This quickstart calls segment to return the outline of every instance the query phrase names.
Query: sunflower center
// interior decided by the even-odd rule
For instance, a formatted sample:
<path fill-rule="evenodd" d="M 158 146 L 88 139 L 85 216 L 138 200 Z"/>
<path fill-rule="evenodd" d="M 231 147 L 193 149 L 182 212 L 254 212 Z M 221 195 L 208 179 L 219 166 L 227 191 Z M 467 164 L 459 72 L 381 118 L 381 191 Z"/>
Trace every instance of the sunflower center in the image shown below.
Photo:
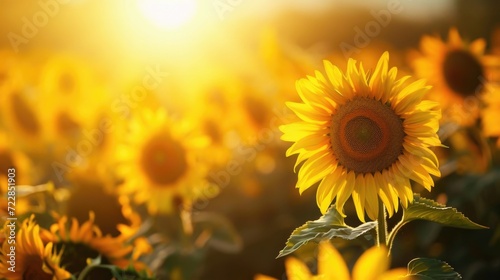
<path fill-rule="evenodd" d="M 350 170 L 360 173 L 372 173 L 383 170 L 391 166 L 397 159 L 403 150 L 404 131 L 401 118 L 388 106 L 376 100 L 363 97 L 357 97 L 340 106 L 332 116 L 331 129 L 330 133 L 332 149 L 340 164 Z"/>
<path fill-rule="evenodd" d="M 247 94 L 244 99 L 243 103 L 243 107 L 245 108 L 247 115 L 248 113 L 249 118 L 255 125 L 260 126 L 264 126 L 266 121 L 268 117 L 268 109 L 265 103 L 261 100 L 249 94 Z"/>
<path fill-rule="evenodd" d="M 143 171 L 152 182 L 161 185 L 171 185 L 184 175 L 188 167 L 185 150 L 180 143 L 164 135 L 158 135 L 151 138 L 145 145 L 142 151 L 140 162 Z"/>
<path fill-rule="evenodd" d="M 68 242 L 60 242 L 53 244 L 57 252 L 63 250 L 60 267 L 63 267 L 68 271 L 73 274 L 82 271 L 87 265 L 87 258 L 94 259 L 99 256 L 99 252 L 90 247 L 86 244 L 82 243 L 75 243 L 70 241 Z M 101 264 L 108 264 L 110 263 L 106 256 L 101 255 Z"/>
<path fill-rule="evenodd" d="M 217 144 L 221 144 L 223 141 L 223 137 L 222 133 L 215 120 L 210 119 L 206 119 L 204 123 L 204 127 L 206 134 L 210 137 L 213 142 Z"/>
<path fill-rule="evenodd" d="M 24 261 L 25 268 L 23 269 L 22 278 L 23 279 L 32 279 L 49 280 L 53 279 L 53 276 L 45 272 L 42 267 L 43 267 L 43 262 L 40 255 L 30 255 L 25 257 L 27 258 Z"/>
<path fill-rule="evenodd" d="M 117 196 L 106 191 L 105 183 L 94 179 L 96 178 L 78 178 L 73 183 L 76 187 L 68 200 L 67 213 L 69 217 L 74 217 L 82 224 L 88 220 L 88 215 L 89 211 L 93 211 L 95 214 L 95 220 L 94 224 L 98 226 L 104 236 L 109 235 L 115 237 L 121 235 L 116 226 L 118 224 L 130 224 L 122 211 L 122 207 Z"/>
<path fill-rule="evenodd" d="M 67 72 L 63 72 L 59 78 L 59 89 L 64 93 L 71 93 L 76 88 L 76 84 L 74 76 Z"/>
<path fill-rule="evenodd" d="M 462 50 L 455 50 L 447 53 L 443 65 L 443 70 L 444 78 L 447 84 L 452 90 L 465 97 L 474 94 L 477 89 L 481 86 L 481 79 L 484 75 L 482 66 L 478 60 L 470 53 Z"/>
<path fill-rule="evenodd" d="M 71 137 L 72 136 L 77 136 L 80 126 L 68 113 L 64 112 L 60 112 L 57 116 L 56 121 L 55 119 L 56 124 L 56 128 L 58 132 L 65 136 Z"/>
<path fill-rule="evenodd" d="M 40 125 L 32 109 L 20 95 L 21 93 L 17 92 L 13 92 L 11 98 L 11 103 L 13 110 L 14 118 L 24 132 L 31 135 L 37 135 L 40 129 Z"/>

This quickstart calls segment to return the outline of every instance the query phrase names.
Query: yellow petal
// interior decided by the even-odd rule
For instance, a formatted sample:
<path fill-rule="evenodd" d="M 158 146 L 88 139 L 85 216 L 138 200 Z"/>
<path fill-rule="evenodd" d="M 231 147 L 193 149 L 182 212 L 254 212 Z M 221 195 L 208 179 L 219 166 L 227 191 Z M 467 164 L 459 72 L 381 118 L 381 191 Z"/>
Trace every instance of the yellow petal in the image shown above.
<path fill-rule="evenodd" d="M 260 274 L 259 274 L 255 276 L 254 279 L 255 280 L 278 280 L 278 279 L 264 275 Z"/>
<path fill-rule="evenodd" d="M 366 204 L 366 211 L 371 220 L 376 220 L 378 217 L 378 203 L 379 201 L 377 193 L 380 188 L 380 182 L 376 183 L 374 179 L 372 174 L 368 173 L 370 174 L 365 174 L 365 188 L 366 196 L 365 194 Z"/>
<path fill-rule="evenodd" d="M 349 272 L 348 268 L 341 254 L 333 247 L 329 241 L 325 241 L 319 244 L 318 267 L 318 276 L 322 276 L 322 279 L 346 280 L 350 280 Z"/>
<path fill-rule="evenodd" d="M 352 197 L 355 207 L 357 215 L 361 222 L 365 222 L 364 214 L 365 204 L 365 182 L 362 174 L 361 174 L 356 177 L 355 184 L 354 188 L 352 192 Z"/>
<path fill-rule="evenodd" d="M 285 262 L 288 280 L 307 280 L 312 279 L 312 276 L 307 266 L 303 263 L 297 259 L 293 257 L 290 257 L 285 260 Z"/>
<path fill-rule="evenodd" d="M 375 247 L 377 246 L 371 248 L 364 252 L 354 265 L 352 277 L 353 280 L 371 280 L 375 279 L 389 268 L 389 264 L 390 262 L 387 249 L 384 247 Z"/>

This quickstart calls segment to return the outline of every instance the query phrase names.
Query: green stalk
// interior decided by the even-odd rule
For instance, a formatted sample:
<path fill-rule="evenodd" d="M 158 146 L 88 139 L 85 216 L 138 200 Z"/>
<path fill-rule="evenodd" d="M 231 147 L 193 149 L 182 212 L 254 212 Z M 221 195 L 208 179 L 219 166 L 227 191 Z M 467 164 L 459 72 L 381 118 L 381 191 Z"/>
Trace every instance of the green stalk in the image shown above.
<path fill-rule="evenodd" d="M 379 197 L 379 204 L 378 202 L 379 207 L 378 211 L 377 228 L 377 246 L 383 246 L 381 245 L 387 246 L 387 226 L 386 219 L 385 206 Z"/>

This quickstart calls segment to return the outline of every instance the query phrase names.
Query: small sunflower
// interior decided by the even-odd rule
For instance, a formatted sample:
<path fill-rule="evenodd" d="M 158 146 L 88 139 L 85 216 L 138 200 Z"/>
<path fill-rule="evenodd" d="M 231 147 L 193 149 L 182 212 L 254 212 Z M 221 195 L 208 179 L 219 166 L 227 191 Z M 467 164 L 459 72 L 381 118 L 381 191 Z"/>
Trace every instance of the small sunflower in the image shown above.
<path fill-rule="evenodd" d="M 196 151 L 207 145 L 207 138 L 194 135 L 181 123 L 175 123 L 167 117 L 166 112 L 162 110 L 157 111 L 145 111 L 137 118 L 131 121 L 129 134 L 126 140 L 126 144 L 119 148 L 118 156 L 120 163 L 118 171 L 125 181 L 121 189 L 124 194 L 132 194 L 136 203 L 146 203 L 150 213 L 169 213 L 174 210 L 175 202 L 189 203 L 197 198 L 202 188 L 208 185 L 205 179 L 207 170 Z"/>
<path fill-rule="evenodd" d="M 7 184 L 8 169 L 14 168 L 16 173 L 16 184 L 19 185 L 31 184 L 31 179 L 32 163 L 30 159 L 23 153 L 14 149 L 12 143 L 12 139 L 9 139 L 7 134 L 0 130 L 0 186 L 1 186 L 0 190 L 4 190 L 4 186 L 4 184 Z M 6 185 L 5 189 L 7 189 Z"/>
<path fill-rule="evenodd" d="M 92 167 L 86 169 L 74 170 L 68 179 L 69 183 L 74 187 L 66 203 L 66 213 L 68 217 L 74 217 L 81 223 L 87 220 L 89 211 L 95 213 L 95 224 L 101 231 L 104 236 L 108 235 L 125 239 L 133 236 L 137 231 L 141 224 L 141 220 L 138 214 L 131 210 L 128 198 L 119 196 L 116 191 L 116 184 L 106 170 L 99 168 Z"/>
<path fill-rule="evenodd" d="M 225 166 L 227 162 L 232 156 L 232 152 L 230 148 L 230 136 L 229 132 L 234 129 L 234 127 L 231 119 L 221 112 L 221 107 L 217 104 L 206 103 L 193 106 L 193 110 L 184 115 L 188 118 L 197 120 L 197 125 L 196 129 L 198 130 L 209 139 L 210 145 L 206 147 L 206 153 L 212 155 L 204 159 L 216 168 L 221 168 L 221 166 Z"/>
<path fill-rule="evenodd" d="M 121 268 L 125 268 L 132 263 L 126 257 L 131 254 L 133 249 L 131 245 L 127 245 L 122 238 L 114 237 L 108 235 L 104 236 L 101 231 L 95 224 L 95 216 L 91 211 L 89 219 L 80 225 L 76 218 L 71 219 L 71 224 L 69 225 L 67 216 L 60 217 L 56 223 L 50 226 L 50 233 L 53 235 L 47 240 L 54 243 L 54 247 L 59 250 L 64 249 L 61 258 L 61 263 L 66 269 L 72 273 L 76 273 L 82 271 L 87 265 L 89 259 L 94 259 L 101 256 L 101 264 L 111 264 L 116 265 Z"/>
<path fill-rule="evenodd" d="M 290 93 L 294 93 L 293 82 L 308 73 L 313 72 L 316 67 L 315 58 L 307 51 L 285 40 L 279 36 L 278 31 L 271 27 L 267 27 L 262 30 L 260 35 L 259 54 L 264 67 L 259 68 L 259 73 L 256 75 L 263 75 L 270 76 L 272 80 L 268 82 L 269 91 L 275 90 L 284 94 L 284 98 L 290 98 L 295 99 L 296 95 Z"/>
<path fill-rule="evenodd" d="M 69 146 L 74 148 L 78 142 L 83 138 L 82 132 L 86 130 L 96 129 L 94 123 L 98 116 L 97 113 L 102 111 L 103 104 L 107 96 L 102 85 L 98 83 L 92 74 L 90 67 L 76 58 L 68 56 L 53 56 L 43 66 L 41 70 L 38 87 L 40 96 L 40 107 L 44 108 L 40 112 L 40 116 L 48 139 L 53 143 L 62 143 L 67 145 L 54 145 L 55 152 L 64 154 L 67 150 L 58 151 L 59 146 Z"/>
<path fill-rule="evenodd" d="M 316 183 L 320 182 L 317 192 L 317 204 L 324 214 L 335 198 L 338 212 L 343 213 L 343 207 L 348 198 L 352 196 L 359 220 L 364 221 L 364 211 L 374 221 L 377 217 L 380 199 L 386 207 L 390 216 L 398 209 L 398 196 L 404 208 L 414 199 L 410 180 L 417 182 L 430 191 L 434 183 L 430 174 L 440 176 L 436 155 L 428 147 L 441 145 L 437 134 L 440 111 L 437 103 L 421 99 L 429 88 L 422 80 L 407 84 L 408 76 L 396 80 L 397 68 L 388 68 L 389 53 L 385 52 L 381 57 L 372 75 L 366 73 L 362 65 L 357 68 L 355 60 L 349 60 L 346 74 L 325 60 L 327 78 L 317 70 L 316 76 L 297 81 L 297 90 L 304 103 L 287 103 L 288 107 L 294 111 L 302 121 L 281 126 L 284 141 L 295 142 L 287 151 L 286 156 L 298 154 L 296 166 L 304 162 L 298 174 L 297 187 L 301 193 Z"/>
<path fill-rule="evenodd" d="M 351 275 L 347 266 L 340 253 L 327 241 L 319 244 L 318 263 L 318 275 L 312 275 L 307 265 L 294 257 L 290 257 L 285 261 L 287 278 L 291 280 L 315 280 L 324 279 L 347 280 L 357 280 L 366 279 L 381 280 L 400 279 L 408 274 L 407 268 L 399 268 L 388 270 L 390 264 L 387 255 L 387 248 L 383 247 L 372 247 L 362 254 L 355 264 Z M 254 280 L 275 280 L 275 278 L 262 275 L 257 275 Z"/>
<path fill-rule="evenodd" d="M 7 216 L 9 203 L 7 197 L 7 193 L 9 189 L 8 179 L 9 173 L 9 169 L 14 169 L 15 171 L 16 197 L 16 215 L 22 215 L 29 212 L 37 212 L 45 210 L 45 201 L 42 199 L 43 195 L 39 192 L 30 192 L 29 189 L 33 190 L 37 188 L 29 186 L 33 181 L 35 168 L 33 168 L 33 163 L 28 156 L 21 152 L 13 149 L 13 142 L 8 138 L 6 134 L 0 131 L 0 212 L 0 216 Z M 37 190 L 41 190 L 43 186 L 39 186 Z"/>
<path fill-rule="evenodd" d="M 5 278 L 15 280 L 29 279 L 52 280 L 70 279 L 71 275 L 64 267 L 60 265 L 61 257 L 64 251 L 60 250 L 57 253 L 52 242 L 48 242 L 45 246 L 42 239 L 43 232 L 40 231 L 40 227 L 34 220 L 34 214 L 29 219 L 25 219 L 22 223 L 21 227 L 16 235 L 15 256 L 15 272 L 9 270 L 10 264 L 8 264 L 11 245 L 6 239 L 3 242 L 0 254 L 0 278 Z M 6 222 L 3 230 L 5 235 L 6 228 L 9 222 Z"/>
<path fill-rule="evenodd" d="M 421 53 L 416 54 L 413 63 L 416 75 L 427 80 L 434 87 L 432 91 L 429 91 L 429 98 L 437 101 L 441 104 L 447 104 L 443 107 L 444 121 L 452 121 L 465 126 L 474 124 L 479 114 L 478 102 L 473 102 L 476 95 L 482 91 L 484 87 L 488 82 L 488 68 L 484 65 L 487 61 L 484 55 L 485 47 L 485 39 L 476 39 L 469 44 L 463 41 L 456 29 L 452 28 L 449 32 L 447 42 L 443 42 L 440 38 L 429 36 L 424 36 L 421 40 Z"/>
<path fill-rule="evenodd" d="M 25 66 L 23 62 L 18 55 L 14 54 L 13 51 L 5 49 L 0 49 L 0 61 L 2 62 L 0 65 L 0 92 L 2 88 L 19 80 L 25 80 L 27 75 L 31 71 L 26 71 L 34 67 L 22 67 Z"/>
<path fill-rule="evenodd" d="M 38 100 L 34 94 L 33 89 L 23 84 L 24 83 L 20 81 L 7 85 L 0 90 L 0 121 L 8 132 L 10 136 L 16 139 L 15 143 L 28 150 L 38 150 L 34 147 L 41 147 L 43 135 L 43 128 L 38 108 L 36 104 Z"/>

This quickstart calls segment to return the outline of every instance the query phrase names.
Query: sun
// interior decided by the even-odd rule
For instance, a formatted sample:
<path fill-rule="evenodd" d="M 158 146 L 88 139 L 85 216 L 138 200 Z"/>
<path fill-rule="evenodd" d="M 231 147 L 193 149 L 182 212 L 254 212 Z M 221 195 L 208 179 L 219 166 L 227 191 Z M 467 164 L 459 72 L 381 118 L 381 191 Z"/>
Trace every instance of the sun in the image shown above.
<path fill-rule="evenodd" d="M 137 3 L 137 7 L 145 18 L 153 24 L 161 28 L 170 29 L 176 29 L 186 24 L 194 17 L 196 10 L 196 2 L 193 0 L 139 0 Z"/>

